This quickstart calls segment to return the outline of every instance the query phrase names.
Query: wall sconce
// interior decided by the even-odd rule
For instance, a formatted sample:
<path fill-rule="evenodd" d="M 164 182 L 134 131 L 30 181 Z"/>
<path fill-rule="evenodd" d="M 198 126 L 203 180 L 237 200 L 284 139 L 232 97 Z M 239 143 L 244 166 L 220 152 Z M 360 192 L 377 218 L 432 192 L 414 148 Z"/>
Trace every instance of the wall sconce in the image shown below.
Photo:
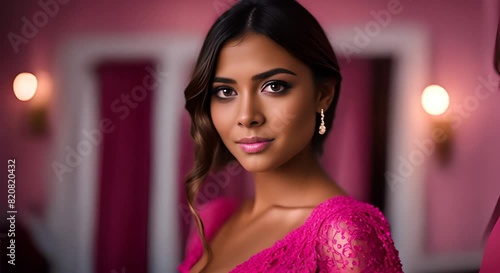
<path fill-rule="evenodd" d="M 446 163 L 450 160 L 451 156 L 452 133 L 451 122 L 443 114 L 448 110 L 450 103 L 450 98 L 448 93 L 442 86 L 436 85 L 429 85 L 422 91 L 421 101 L 423 109 L 429 114 L 431 121 L 433 138 L 436 144 L 436 151 L 442 163 Z M 440 137 L 433 137 L 438 136 Z"/>
<path fill-rule="evenodd" d="M 48 73 L 44 72 L 40 72 L 38 77 L 31 73 L 23 72 L 16 76 L 13 82 L 13 90 L 17 99 L 23 102 L 29 103 L 28 118 L 28 123 L 31 134 L 40 135 L 46 132 L 48 123 L 47 122 L 47 106 L 49 93 L 51 89 L 50 79 Z"/>
<path fill-rule="evenodd" d="M 18 74 L 14 80 L 13 85 L 13 89 L 16 97 L 21 101 L 27 101 L 31 99 L 35 95 L 37 87 L 38 87 L 38 81 L 35 75 L 34 75 L 30 73 L 25 72 Z"/>

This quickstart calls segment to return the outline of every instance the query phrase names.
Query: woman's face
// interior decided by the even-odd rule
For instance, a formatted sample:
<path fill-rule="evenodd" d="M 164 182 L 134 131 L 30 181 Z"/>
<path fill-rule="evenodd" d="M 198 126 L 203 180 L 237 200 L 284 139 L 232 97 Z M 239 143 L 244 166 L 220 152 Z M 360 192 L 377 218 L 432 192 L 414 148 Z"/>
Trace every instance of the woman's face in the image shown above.
<path fill-rule="evenodd" d="M 265 36 L 253 33 L 249 33 L 241 39 L 230 41 L 222 48 L 218 59 L 213 83 L 210 109 L 214 125 L 226 147 L 246 170 L 253 172 L 271 171 L 280 167 L 300 155 L 312 154 L 310 143 L 315 130 L 315 115 L 320 110 L 314 86 L 312 73 L 308 67 L 290 54 L 286 50 L 270 39 Z"/>

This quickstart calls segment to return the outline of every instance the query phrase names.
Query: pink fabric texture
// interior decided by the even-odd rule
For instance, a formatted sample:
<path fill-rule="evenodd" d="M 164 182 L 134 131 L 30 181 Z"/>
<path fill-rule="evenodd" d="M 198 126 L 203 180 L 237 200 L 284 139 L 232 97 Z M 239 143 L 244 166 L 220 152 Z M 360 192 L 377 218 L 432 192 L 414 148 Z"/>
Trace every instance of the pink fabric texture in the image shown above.
<path fill-rule="evenodd" d="M 482 260 L 481 268 L 480 269 L 480 273 L 494 273 L 498 272 L 500 265 L 500 218 L 496 223 L 491 232 L 486 243 Z"/>
<path fill-rule="evenodd" d="M 312 212 L 303 225 L 289 233 L 282 239 L 277 241 L 270 247 L 256 254 L 230 271 L 231 273 L 248 272 L 403 272 L 399 256 L 390 234 L 389 225 L 381 211 L 371 205 L 346 196 L 337 196 L 321 203 Z M 227 219 L 238 209 L 239 202 L 228 199 L 216 199 L 207 205 L 200 213 L 205 225 L 206 237 L 209 242 Z M 184 261 L 177 269 L 182 273 L 187 273 L 201 257 L 203 250 L 201 240 L 196 231 L 192 231 L 188 239 Z"/>

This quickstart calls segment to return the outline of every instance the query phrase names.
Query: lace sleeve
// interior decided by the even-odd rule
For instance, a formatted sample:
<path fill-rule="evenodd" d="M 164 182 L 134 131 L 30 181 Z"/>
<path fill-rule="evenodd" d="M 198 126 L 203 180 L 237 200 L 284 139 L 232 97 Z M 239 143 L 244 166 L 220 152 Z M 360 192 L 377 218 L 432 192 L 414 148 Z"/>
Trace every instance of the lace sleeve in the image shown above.
<path fill-rule="evenodd" d="M 397 251 L 391 238 L 388 224 L 381 212 L 372 206 L 364 203 L 363 206 L 351 208 L 351 207 L 330 215 L 325 215 L 325 220 L 320 227 L 317 239 L 316 249 L 318 256 L 318 260 L 319 272 L 403 272 L 401 266 Z"/>

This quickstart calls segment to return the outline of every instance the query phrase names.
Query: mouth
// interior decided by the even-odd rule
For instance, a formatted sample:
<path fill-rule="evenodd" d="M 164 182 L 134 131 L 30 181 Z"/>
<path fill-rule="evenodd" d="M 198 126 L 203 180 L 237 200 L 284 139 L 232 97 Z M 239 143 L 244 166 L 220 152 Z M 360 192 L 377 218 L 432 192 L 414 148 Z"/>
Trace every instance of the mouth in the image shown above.
<path fill-rule="evenodd" d="M 257 153 L 262 151 L 268 147 L 272 142 L 275 139 L 256 137 L 248 137 L 238 140 L 237 142 L 242 150 L 247 153 Z"/>

